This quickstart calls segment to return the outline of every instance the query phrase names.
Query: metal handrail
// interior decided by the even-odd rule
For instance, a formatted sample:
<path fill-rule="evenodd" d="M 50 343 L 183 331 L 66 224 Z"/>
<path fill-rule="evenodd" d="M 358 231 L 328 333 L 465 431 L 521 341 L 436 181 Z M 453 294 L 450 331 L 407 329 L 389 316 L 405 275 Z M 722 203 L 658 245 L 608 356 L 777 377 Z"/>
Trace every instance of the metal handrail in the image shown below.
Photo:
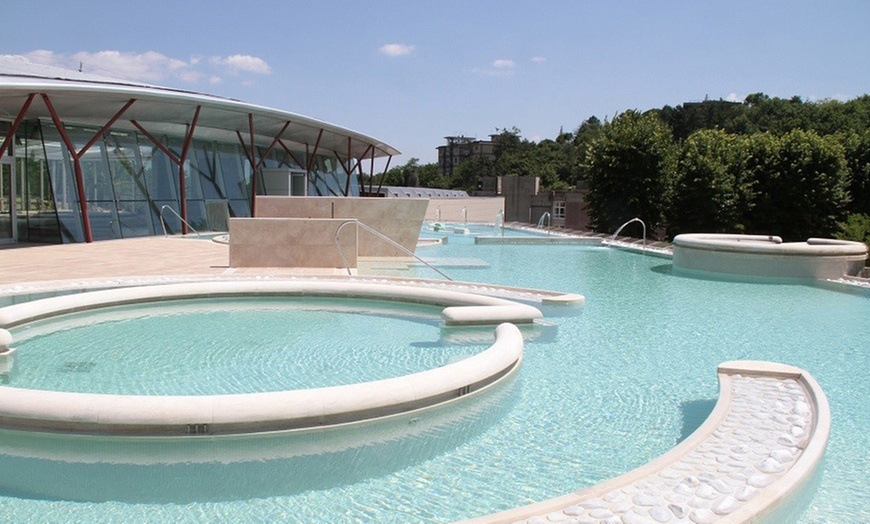
<path fill-rule="evenodd" d="M 167 205 L 163 205 L 161 208 L 160 215 L 161 225 L 163 230 L 164 236 L 168 236 L 167 230 L 164 217 L 164 210 L 168 208 L 174 215 L 199 237 L 202 235 L 175 211 L 171 206 Z"/>
<path fill-rule="evenodd" d="M 644 222 L 639 218 L 635 217 L 621 225 L 611 237 L 610 240 L 611 243 L 615 242 L 617 237 L 624 227 L 634 222 L 638 222 L 642 225 L 643 229 L 643 236 L 642 251 L 646 251 L 646 226 Z"/>
<path fill-rule="evenodd" d="M 347 225 L 351 223 L 355 223 L 360 227 L 386 241 L 403 252 L 411 256 L 431 269 L 449 281 L 453 280 L 442 272 L 403 246 L 399 244 L 382 233 L 356 219 L 349 219 L 339 225 L 336 231 L 335 238 L 336 246 L 338 250 L 349 276 L 353 274 L 352 273 L 339 241 L 340 231 Z"/>
<path fill-rule="evenodd" d="M 547 223 L 547 236 L 551 235 L 550 234 L 550 230 L 552 226 L 551 219 L 551 214 L 548 212 L 544 212 L 539 219 L 538 223 L 537 223 L 536 227 L 540 229 L 544 227 L 545 218 Z"/>

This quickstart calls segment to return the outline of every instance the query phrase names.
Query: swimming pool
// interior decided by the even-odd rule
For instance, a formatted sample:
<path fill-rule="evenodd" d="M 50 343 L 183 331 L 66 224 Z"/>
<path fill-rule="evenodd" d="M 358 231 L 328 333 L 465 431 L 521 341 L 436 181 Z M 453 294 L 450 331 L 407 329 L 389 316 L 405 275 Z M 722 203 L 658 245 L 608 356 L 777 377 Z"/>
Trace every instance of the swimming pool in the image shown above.
<path fill-rule="evenodd" d="M 18 388 L 128 395 L 220 395 L 316 388 L 386 379 L 437 367 L 482 350 L 486 345 L 451 345 L 442 343 L 440 313 L 443 308 L 425 305 L 368 300 L 309 298 L 241 298 L 198 299 L 120 306 L 53 317 L 14 328 L 16 354 L 14 367 L 6 385 Z"/>
<path fill-rule="evenodd" d="M 663 453 L 697 426 L 711 409 L 717 393 L 715 369 L 720 362 L 735 359 L 777 360 L 805 368 L 822 384 L 832 406 L 834 426 L 818 490 L 801 522 L 856 522 L 870 519 L 864 503 L 870 490 L 863 482 L 870 472 L 867 459 L 870 418 L 862 404 L 870 389 L 852 370 L 868 369 L 870 299 L 864 294 L 838 293 L 802 282 L 744 283 L 672 275 L 670 261 L 606 248 L 556 245 L 534 246 L 448 245 L 426 249 L 425 257 L 472 258 L 487 260 L 487 267 L 453 267 L 448 274 L 455 279 L 558 290 L 583 294 L 588 300 L 579 314 L 566 315 L 557 307 L 543 308 L 548 320 L 557 324 L 556 336 L 527 341 L 522 372 L 484 422 L 474 416 L 434 433 L 442 438 L 406 441 L 401 447 L 373 449 L 356 474 L 353 459 L 335 461 L 347 474 L 308 488 L 288 483 L 294 469 L 283 461 L 241 461 L 235 469 L 214 461 L 204 468 L 162 467 L 135 474 L 138 479 L 171 479 L 171 486 L 195 486 L 153 499 L 111 497 L 98 501 L 46 500 L 28 492 L 6 493 L 3 509 L 11 520 L 49 520 L 61 514 L 64 520 L 103 521 L 230 520 L 234 521 L 441 522 L 479 515 L 566 493 L 598 482 L 639 465 Z M 243 476 L 246 466 L 265 479 L 235 492 L 230 489 L 211 497 L 196 498 L 198 478 Z M 95 478 L 107 486 L 126 469 L 108 472 L 105 465 L 75 466 L 62 470 L 65 479 Z M 28 461 L 12 464 L 7 474 L 26 474 Z M 395 455 L 414 456 L 412 463 L 394 461 Z M 384 467 L 366 468 L 372 462 Z"/>

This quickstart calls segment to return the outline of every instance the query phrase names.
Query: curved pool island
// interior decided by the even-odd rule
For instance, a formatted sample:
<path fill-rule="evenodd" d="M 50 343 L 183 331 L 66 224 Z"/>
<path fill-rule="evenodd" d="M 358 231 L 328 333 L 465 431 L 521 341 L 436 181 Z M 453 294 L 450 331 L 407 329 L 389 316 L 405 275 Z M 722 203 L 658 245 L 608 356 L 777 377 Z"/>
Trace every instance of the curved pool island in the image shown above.
<path fill-rule="evenodd" d="M 200 298 L 268 296 L 286 296 L 360 298 L 419 303 L 445 306 L 442 318 L 446 325 L 495 325 L 495 341 L 488 349 L 459 361 L 413 374 L 375 381 L 321 388 L 242 394 L 187 396 L 151 396 L 61 392 L 0 386 L 0 429 L 91 435 L 178 437 L 205 435 L 234 435 L 325 427 L 380 418 L 434 407 L 488 388 L 510 377 L 519 369 L 522 358 L 523 336 L 514 323 L 529 323 L 542 316 L 536 308 L 502 299 L 447 290 L 415 288 L 353 282 L 276 282 L 236 281 L 178 284 L 116 289 L 51 298 L 0 308 L 0 334 L 3 346 L 11 349 L 14 339 L 14 327 L 36 320 L 77 311 L 96 310 L 110 306 Z"/>
<path fill-rule="evenodd" d="M 783 242 L 779 236 L 698 233 L 677 235 L 673 242 L 673 266 L 677 269 L 756 277 L 833 279 L 861 274 L 868 255 L 868 246 L 859 242 L 819 238 L 811 238 L 804 242 Z"/>

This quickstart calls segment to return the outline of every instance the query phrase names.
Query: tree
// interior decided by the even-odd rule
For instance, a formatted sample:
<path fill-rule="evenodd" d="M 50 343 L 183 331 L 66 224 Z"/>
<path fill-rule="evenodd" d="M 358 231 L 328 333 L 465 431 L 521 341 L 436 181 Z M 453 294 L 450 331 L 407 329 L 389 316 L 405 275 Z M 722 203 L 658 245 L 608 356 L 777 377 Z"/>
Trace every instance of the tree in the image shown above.
<path fill-rule="evenodd" d="M 743 177 L 743 161 L 742 154 L 744 138 L 718 130 L 701 130 L 692 134 L 682 146 L 677 164 L 673 198 L 666 214 L 668 235 L 672 237 L 685 232 L 741 232 L 745 229 L 742 221 L 746 214 L 745 207 L 748 200 L 748 186 Z"/>
<path fill-rule="evenodd" d="M 752 191 L 754 208 L 748 222 L 757 234 L 777 234 L 788 240 L 802 240 L 815 236 L 830 236 L 840 229 L 838 223 L 845 218 L 849 198 L 847 190 L 848 172 L 843 147 L 834 136 L 822 137 L 815 133 L 796 130 L 779 137 L 766 133 L 752 136 L 749 145 L 750 154 L 747 158 L 747 172 L 751 174 L 754 184 Z"/>
<path fill-rule="evenodd" d="M 849 173 L 848 189 L 851 199 L 849 207 L 850 212 L 860 214 L 870 215 L 870 129 L 866 129 L 861 132 L 850 132 L 839 136 L 843 146 Z"/>
<path fill-rule="evenodd" d="M 653 113 L 642 114 L 636 111 L 629 111 L 619 115 L 610 123 L 603 126 L 600 136 L 591 143 L 586 156 L 586 182 L 589 190 L 588 207 L 593 227 L 599 231 L 611 231 L 630 218 L 637 217 L 645 221 L 651 231 L 663 225 L 664 214 L 670 194 L 672 183 L 676 150 L 670 129 Z"/>

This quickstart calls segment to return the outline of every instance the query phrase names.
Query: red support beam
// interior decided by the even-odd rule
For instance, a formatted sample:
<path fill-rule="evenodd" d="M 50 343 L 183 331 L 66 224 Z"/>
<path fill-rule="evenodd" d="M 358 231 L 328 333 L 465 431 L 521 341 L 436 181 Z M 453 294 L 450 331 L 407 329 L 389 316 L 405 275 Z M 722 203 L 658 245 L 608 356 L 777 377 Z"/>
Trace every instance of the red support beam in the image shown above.
<path fill-rule="evenodd" d="M 41 95 L 54 123 L 54 124 L 74 161 L 74 174 L 77 193 L 79 201 L 83 232 L 87 243 L 93 242 L 93 240 L 88 212 L 80 158 L 66 131 L 62 122 L 52 104 L 47 94 L 43 93 Z"/>
<path fill-rule="evenodd" d="M 288 120 L 284 125 L 278 135 L 274 138 L 269 146 L 257 164 L 257 168 L 260 168 L 265 160 L 279 142 L 283 134 L 291 122 Z M 284 146 L 285 151 L 288 149 L 282 144 L 280 145 Z"/>
<path fill-rule="evenodd" d="M 348 196 L 349 194 L 350 181 L 352 172 L 352 170 L 348 171 L 346 167 L 345 170 L 347 174 L 347 178 L 344 191 L 344 196 Z M 348 137 L 347 152 L 347 162 L 349 166 L 351 161 L 352 141 L 351 137 Z"/>
<path fill-rule="evenodd" d="M 151 134 L 140 124 L 135 120 L 131 120 L 131 123 L 149 139 L 155 147 L 156 147 L 169 157 L 171 161 L 177 165 L 181 163 L 178 157 L 155 137 Z"/>
<path fill-rule="evenodd" d="M 182 220 L 181 226 L 183 235 L 188 234 L 188 229 L 187 225 L 188 221 L 185 177 L 184 164 L 186 160 L 201 110 L 201 106 L 197 105 L 193 119 L 186 134 L 178 164 L 179 168 L 179 186 L 180 208 L 180 213 Z"/>
<path fill-rule="evenodd" d="M 308 154 L 306 146 L 306 152 L 308 155 L 306 167 L 307 177 L 310 173 L 312 166 L 314 157 L 316 156 L 323 133 L 323 129 L 320 129 L 317 139 L 314 146 L 314 151 Z"/>
<path fill-rule="evenodd" d="M 281 146 L 286 154 L 288 154 L 294 162 L 301 167 L 305 167 L 305 164 L 299 160 L 299 158 L 289 148 L 282 140 L 278 140 L 278 142 Z"/>
<path fill-rule="evenodd" d="M 8 132 L 0 148 L 0 160 L 6 154 L 8 145 L 14 138 L 14 136 L 23 119 L 30 107 L 37 93 L 31 93 L 23 105 Z"/>
<path fill-rule="evenodd" d="M 130 99 L 88 142 L 81 150 L 77 150 L 70 139 L 64 125 L 47 94 L 42 92 L 41 96 L 62 139 L 74 161 L 74 173 L 77 193 L 79 201 L 84 236 L 87 243 L 93 242 L 92 234 L 87 205 L 87 197 L 84 185 L 81 162 L 82 157 L 110 128 L 137 99 Z"/>
<path fill-rule="evenodd" d="M 248 114 L 249 131 L 251 151 L 250 159 L 252 170 L 252 184 L 251 207 L 251 216 L 255 217 L 256 196 L 258 179 L 257 175 L 259 162 L 256 161 L 256 148 L 254 138 L 254 126 L 252 113 Z"/>
<path fill-rule="evenodd" d="M 381 177 L 378 188 L 378 194 L 380 194 L 386 174 L 389 168 L 390 162 L 391 164 L 392 155 L 390 155 L 385 166 L 384 171 L 381 176 Z"/>

